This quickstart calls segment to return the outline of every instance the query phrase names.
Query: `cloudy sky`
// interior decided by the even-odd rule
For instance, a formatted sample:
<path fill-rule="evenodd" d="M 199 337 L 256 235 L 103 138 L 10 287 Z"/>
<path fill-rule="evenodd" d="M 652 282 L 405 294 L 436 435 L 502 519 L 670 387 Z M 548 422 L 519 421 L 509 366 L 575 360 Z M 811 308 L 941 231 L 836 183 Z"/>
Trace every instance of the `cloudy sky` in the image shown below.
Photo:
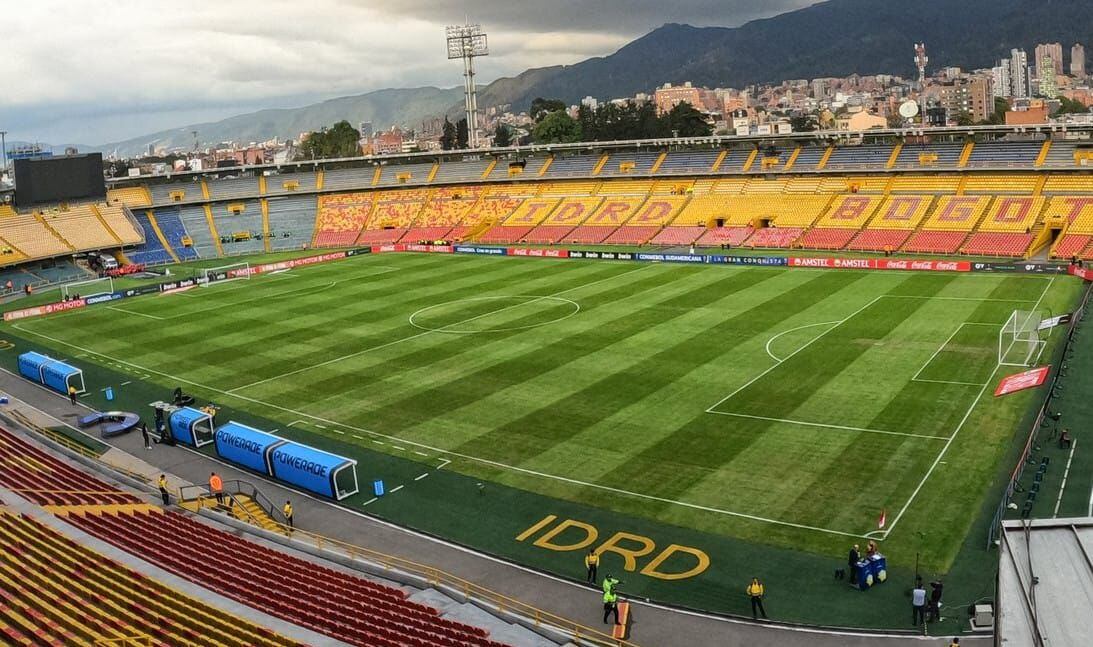
<path fill-rule="evenodd" d="M 628 41 L 668 22 L 728 27 L 810 4 L 815 0 L 540 0 L 533 2 L 507 0 L 195 0 L 172 2 L 159 0 L 7 0 L 3 12 L 4 35 L 0 45 L 0 73 L 6 89 L 0 93 L 0 129 L 9 131 L 8 140 L 97 144 L 126 139 L 157 130 L 221 118 L 261 108 L 299 106 L 334 97 L 388 87 L 453 86 L 461 84 L 459 63 L 445 60 L 443 25 L 468 20 L 481 23 L 490 35 L 491 56 L 480 64 L 480 81 L 485 82 L 533 67 L 576 62 L 591 56 L 609 54 Z"/>

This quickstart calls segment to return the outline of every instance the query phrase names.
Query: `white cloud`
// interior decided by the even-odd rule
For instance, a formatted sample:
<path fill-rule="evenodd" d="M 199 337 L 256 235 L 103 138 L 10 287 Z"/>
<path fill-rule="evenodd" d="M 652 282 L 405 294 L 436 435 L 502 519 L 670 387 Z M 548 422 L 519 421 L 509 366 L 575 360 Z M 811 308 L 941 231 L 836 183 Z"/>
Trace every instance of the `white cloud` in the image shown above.
<path fill-rule="evenodd" d="M 10 139 L 94 143 L 138 135 L 146 129 L 177 126 L 183 113 L 213 119 L 246 109 L 289 106 L 386 87 L 455 86 L 461 83 L 459 63 L 446 61 L 442 26 L 456 14 L 473 13 L 491 33 L 491 56 L 480 63 L 480 80 L 484 82 L 531 67 L 574 63 L 587 57 L 610 53 L 636 35 L 669 20 L 686 20 L 715 0 L 695 0 L 667 10 L 653 0 L 577 2 L 562 0 L 534 4 L 496 0 L 380 2 L 376 0 L 191 0 L 185 3 L 150 0 L 26 0 L 4 10 L 4 43 L 0 66 L 7 90 L 0 94 L 0 128 L 11 131 Z M 802 0 L 777 0 L 775 5 L 800 4 Z M 731 5 L 749 5 L 742 0 L 722 0 Z M 658 11 L 677 12 L 680 16 L 660 15 Z"/>

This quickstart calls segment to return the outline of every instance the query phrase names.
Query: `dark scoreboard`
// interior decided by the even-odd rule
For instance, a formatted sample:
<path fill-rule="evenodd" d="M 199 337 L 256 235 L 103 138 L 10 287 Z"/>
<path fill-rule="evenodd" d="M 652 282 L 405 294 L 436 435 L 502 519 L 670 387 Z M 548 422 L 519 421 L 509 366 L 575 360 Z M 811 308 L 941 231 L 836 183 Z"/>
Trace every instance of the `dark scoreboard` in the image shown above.
<path fill-rule="evenodd" d="M 81 155 L 20 159 L 14 160 L 16 191 L 16 206 L 21 207 L 85 199 L 104 198 L 106 193 L 101 153 Z"/>

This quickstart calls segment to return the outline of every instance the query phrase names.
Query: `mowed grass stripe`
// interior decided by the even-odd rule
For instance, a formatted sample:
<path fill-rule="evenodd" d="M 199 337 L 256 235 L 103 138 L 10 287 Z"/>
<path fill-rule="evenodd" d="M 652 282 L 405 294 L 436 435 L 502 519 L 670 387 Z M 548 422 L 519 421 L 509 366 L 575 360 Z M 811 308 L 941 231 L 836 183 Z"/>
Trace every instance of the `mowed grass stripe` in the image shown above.
<path fill-rule="evenodd" d="M 635 483 L 643 483 L 643 492 L 674 499 L 702 479 L 708 471 L 719 468 L 724 458 L 735 454 L 725 444 L 726 436 L 719 433 L 699 404 L 673 428 L 669 428 L 657 442 L 634 454 L 632 458 L 606 474 L 599 475 L 597 482 L 619 487 Z M 808 307 L 861 280 L 864 274 L 846 273 L 817 274 L 809 281 L 775 296 L 763 304 L 743 311 L 680 344 L 676 344 L 645 365 L 646 373 L 653 369 L 653 375 L 660 374 L 654 364 L 671 354 L 689 353 L 697 363 L 713 362 L 722 357 L 730 357 L 737 346 L 751 339 L 753 334 L 769 328 L 792 313 Z M 638 386 L 636 391 L 628 386 L 622 392 L 633 392 L 635 400 L 645 398 L 658 389 Z M 651 513 L 669 504 L 650 502 L 643 507 Z M 718 345 L 695 343 L 703 340 L 726 340 Z M 669 375 L 657 387 L 661 387 L 677 376 Z M 708 443 L 697 440 L 701 428 Z M 613 407 L 618 408 L 622 400 L 612 400 Z M 740 335 L 741 328 L 752 333 Z"/>
<path fill-rule="evenodd" d="M 878 516 L 881 509 L 897 509 L 904 504 L 942 447 L 925 446 L 911 438 L 896 438 L 880 447 L 875 439 L 862 437 L 847 447 L 839 457 L 811 483 L 809 494 L 800 496 L 786 512 L 791 515 L 807 516 L 821 509 L 827 513 L 825 523 L 846 526 L 869 521 L 869 514 L 863 514 L 863 508 Z M 888 400 L 888 405 L 869 422 L 870 427 L 891 426 L 921 420 L 924 415 L 924 403 L 934 403 L 929 427 L 935 434 L 949 436 L 966 413 L 981 387 L 909 382 Z M 846 506 L 817 508 L 816 500 L 843 500 L 847 498 L 841 487 L 845 483 L 846 466 L 852 466 L 853 471 L 870 484 L 868 491 L 859 492 Z M 997 316 L 998 303 L 981 302 L 963 317 L 963 321 L 988 321 Z M 986 298 L 1004 298 L 1014 290 L 1012 281 L 1001 281 Z"/>
<path fill-rule="evenodd" d="M 529 371 L 539 371 L 542 364 L 553 365 L 567 360 L 555 353 L 555 346 L 521 343 L 509 346 L 508 340 L 537 338 L 532 331 L 509 331 L 473 337 L 433 335 L 385 352 L 382 358 L 373 357 L 370 361 L 384 360 L 375 366 L 363 367 L 356 363 L 334 367 L 338 372 L 329 374 L 317 386 L 318 392 L 328 391 L 327 384 L 346 383 L 345 374 L 364 373 L 361 377 L 340 390 L 339 397 L 324 403 L 332 407 L 339 399 L 360 412 L 361 424 L 370 425 L 386 433 L 403 432 L 410 427 L 438 417 L 450 418 L 452 412 L 491 393 L 502 385 L 522 380 Z M 582 321 L 595 317 L 600 309 L 611 315 L 629 312 L 614 305 L 630 298 L 650 298 L 666 285 L 683 279 L 686 275 L 651 267 L 612 282 L 602 283 L 589 293 L 577 286 L 570 295 L 579 299 L 582 306 Z M 426 372 L 425 383 L 395 390 L 395 398 L 381 397 L 382 404 L 370 408 L 372 385 L 381 381 L 386 385 L 398 385 L 404 375 L 414 375 L 415 371 Z M 439 377 L 431 371 L 436 367 L 455 366 L 456 370 Z M 504 354 L 510 346 L 517 354 L 502 361 L 492 361 L 496 354 Z M 465 369 L 467 361 L 479 368 Z M 353 401 L 366 403 L 364 407 L 354 406 Z M 563 340 L 556 348 L 566 346 Z"/>

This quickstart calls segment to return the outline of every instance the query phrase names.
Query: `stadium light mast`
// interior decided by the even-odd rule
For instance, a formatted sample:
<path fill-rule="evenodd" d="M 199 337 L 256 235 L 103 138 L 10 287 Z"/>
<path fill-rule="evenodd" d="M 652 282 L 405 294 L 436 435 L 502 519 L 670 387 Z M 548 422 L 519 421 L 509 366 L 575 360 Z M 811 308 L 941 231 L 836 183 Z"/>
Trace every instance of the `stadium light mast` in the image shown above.
<path fill-rule="evenodd" d="M 0 171 L 6 171 L 7 167 L 6 146 L 6 135 L 8 131 L 0 131 L 0 161 Z"/>
<path fill-rule="evenodd" d="M 926 47 L 925 43 L 915 43 L 915 63 L 919 74 L 918 78 L 920 110 L 923 124 L 925 124 L 926 118 L 926 99 L 925 95 L 926 75 L 926 69 L 929 59 L 926 53 Z"/>
<path fill-rule="evenodd" d="M 449 60 L 462 59 L 464 66 L 465 88 L 465 104 L 468 133 L 468 144 L 471 149 L 479 148 L 477 113 L 477 100 L 474 64 L 474 58 L 489 55 L 487 36 L 479 24 L 465 24 L 446 26 L 447 51 Z"/>

